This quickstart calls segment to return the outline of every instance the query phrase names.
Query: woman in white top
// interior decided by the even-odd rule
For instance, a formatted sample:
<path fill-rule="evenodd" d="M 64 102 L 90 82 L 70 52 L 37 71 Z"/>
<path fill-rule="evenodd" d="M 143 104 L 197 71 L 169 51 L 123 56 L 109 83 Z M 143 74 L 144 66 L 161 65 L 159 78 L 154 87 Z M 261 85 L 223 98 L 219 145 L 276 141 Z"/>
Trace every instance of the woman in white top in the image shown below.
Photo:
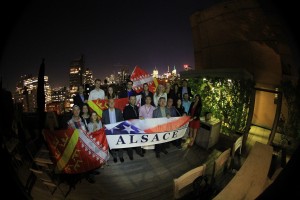
<path fill-rule="evenodd" d="M 92 112 L 90 122 L 89 121 L 88 127 L 89 133 L 91 133 L 98 130 L 102 128 L 102 124 L 98 117 L 97 113 L 96 112 Z"/>
<path fill-rule="evenodd" d="M 158 104 L 158 101 L 160 97 L 164 97 L 167 101 L 167 93 L 165 91 L 165 87 L 163 85 L 159 84 L 153 97 L 154 104 L 157 108 Z"/>

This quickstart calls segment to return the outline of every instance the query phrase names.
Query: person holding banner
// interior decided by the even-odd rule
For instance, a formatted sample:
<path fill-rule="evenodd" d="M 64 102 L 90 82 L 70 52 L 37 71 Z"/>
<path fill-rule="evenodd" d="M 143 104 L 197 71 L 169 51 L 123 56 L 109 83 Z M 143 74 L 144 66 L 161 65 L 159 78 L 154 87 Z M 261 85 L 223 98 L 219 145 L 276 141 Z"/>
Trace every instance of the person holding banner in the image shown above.
<path fill-rule="evenodd" d="M 161 84 L 159 84 L 155 93 L 153 97 L 154 104 L 157 108 L 159 106 L 158 103 L 158 102 L 160 98 L 160 97 L 164 97 L 165 101 L 167 100 L 167 94 L 165 92 L 165 87 Z"/>
<path fill-rule="evenodd" d="M 87 133 L 88 131 L 81 117 L 80 116 L 80 107 L 78 105 L 74 105 L 72 110 L 73 114 L 72 118 L 68 121 L 68 127 L 72 129 L 79 129 L 84 132 Z M 94 175 L 96 175 L 101 173 L 95 170 L 96 171 L 91 171 L 87 172 L 87 177 L 88 182 L 93 183 L 95 183 L 95 179 Z"/>
<path fill-rule="evenodd" d="M 180 114 L 179 116 L 175 107 L 174 105 L 173 107 L 173 100 L 170 96 L 167 101 L 167 108 L 168 108 L 170 112 L 170 116 L 173 117 L 181 116 Z M 179 149 L 181 149 L 181 138 L 178 139 L 171 142 L 171 143 Z"/>
<path fill-rule="evenodd" d="M 157 118 L 168 117 L 169 119 L 170 115 L 170 112 L 168 108 L 166 106 L 166 98 L 164 97 L 160 97 L 158 101 L 158 105 L 159 105 L 153 112 L 153 118 Z M 163 152 L 164 154 L 168 154 L 167 150 L 166 149 L 166 144 L 164 143 L 160 143 L 162 144 L 157 144 L 155 145 L 155 149 L 156 157 L 159 158 L 160 158 L 160 152 Z"/>
<path fill-rule="evenodd" d="M 115 108 L 115 104 L 114 99 L 110 98 L 109 100 L 108 98 L 108 106 L 109 108 L 103 111 L 102 120 L 102 121 L 104 125 L 109 124 L 111 124 L 123 121 L 124 120 L 123 118 L 122 111 L 119 109 Z M 121 162 L 124 162 L 123 153 L 123 149 L 111 149 L 110 151 L 113 157 L 113 160 L 116 164 L 117 160 L 117 153 Z"/>
<path fill-rule="evenodd" d="M 142 119 L 152 118 L 153 116 L 153 112 L 155 109 L 156 108 L 152 105 L 151 104 L 152 100 L 151 96 L 146 96 L 145 99 L 145 104 L 139 108 L 139 118 Z M 144 146 L 141 148 L 146 149 L 154 149 L 155 146 L 153 145 L 146 145 L 148 146 Z"/>
<path fill-rule="evenodd" d="M 90 121 L 88 124 L 88 129 L 89 133 L 91 133 L 98 130 L 102 128 L 102 124 L 98 117 L 97 113 L 94 110 L 91 114 Z"/>
<path fill-rule="evenodd" d="M 96 79 L 95 82 L 95 89 L 94 89 L 90 92 L 88 100 L 92 100 L 103 99 L 105 98 L 105 93 L 103 89 L 102 91 L 101 87 L 100 89 L 101 81 L 100 79 Z"/>
<path fill-rule="evenodd" d="M 124 120 L 137 119 L 139 119 L 139 109 L 136 105 L 136 96 L 130 96 L 129 99 L 129 105 L 128 105 L 124 108 L 123 113 Z M 144 155 L 141 147 L 135 147 L 136 151 L 136 153 L 142 157 L 144 157 Z M 131 161 L 132 159 L 133 161 L 133 149 L 131 148 L 127 148 L 128 155 Z"/>

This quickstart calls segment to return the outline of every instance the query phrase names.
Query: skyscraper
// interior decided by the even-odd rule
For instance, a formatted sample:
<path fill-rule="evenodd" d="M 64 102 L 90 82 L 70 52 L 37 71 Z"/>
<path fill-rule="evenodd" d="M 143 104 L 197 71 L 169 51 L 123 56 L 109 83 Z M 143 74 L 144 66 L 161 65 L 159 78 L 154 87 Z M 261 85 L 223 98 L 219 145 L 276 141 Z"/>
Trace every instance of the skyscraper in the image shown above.
<path fill-rule="evenodd" d="M 70 93 L 70 97 L 71 97 L 77 92 L 78 88 L 78 86 L 83 84 L 83 74 L 85 71 L 85 62 L 84 55 L 81 55 L 80 59 L 78 59 L 71 61 L 70 65 L 69 78 Z"/>
<path fill-rule="evenodd" d="M 37 96 L 38 76 L 25 75 L 20 77 L 20 81 L 18 81 L 16 89 L 15 96 L 14 94 L 15 103 L 22 103 L 23 108 L 24 112 L 35 112 L 37 108 Z M 48 76 L 44 76 L 44 81 L 45 99 L 45 103 L 47 104 L 51 102 L 51 89 L 48 80 Z"/>

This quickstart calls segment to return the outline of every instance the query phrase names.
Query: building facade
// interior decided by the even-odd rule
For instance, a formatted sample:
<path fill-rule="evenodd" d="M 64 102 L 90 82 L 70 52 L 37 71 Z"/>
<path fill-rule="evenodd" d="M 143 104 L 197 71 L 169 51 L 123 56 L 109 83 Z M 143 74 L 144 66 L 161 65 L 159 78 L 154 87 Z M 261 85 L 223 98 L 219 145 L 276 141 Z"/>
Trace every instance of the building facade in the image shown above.
<path fill-rule="evenodd" d="M 258 90 L 256 92 L 254 113 L 252 123 L 263 127 L 270 128 L 272 127 L 276 110 L 275 93 L 284 79 L 297 80 L 298 74 L 295 61 L 292 56 L 287 29 L 278 13 L 270 7 L 266 8 L 260 1 L 254 0 L 247 0 L 241 1 L 236 0 L 232 1 L 225 1 L 203 10 L 195 12 L 190 18 L 193 38 L 195 61 L 195 71 L 208 70 L 231 69 L 244 69 L 252 75 Z M 285 113 L 286 109 L 283 104 L 282 112 Z"/>

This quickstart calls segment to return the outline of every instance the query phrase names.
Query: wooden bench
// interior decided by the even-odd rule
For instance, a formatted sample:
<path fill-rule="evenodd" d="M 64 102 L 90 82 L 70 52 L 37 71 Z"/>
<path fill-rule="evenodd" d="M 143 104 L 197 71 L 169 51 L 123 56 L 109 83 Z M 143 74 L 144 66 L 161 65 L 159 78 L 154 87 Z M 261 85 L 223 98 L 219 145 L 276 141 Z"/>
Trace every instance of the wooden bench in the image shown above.
<path fill-rule="evenodd" d="M 245 199 L 254 199 L 264 191 L 266 183 L 268 179 L 268 174 L 272 158 L 273 149 L 272 146 L 267 145 L 257 142 L 256 142 L 252 148 L 248 156 L 240 169 L 232 179 L 226 186 L 214 199 L 218 200 L 219 199 L 223 200 L 226 199 L 234 200 Z"/>

